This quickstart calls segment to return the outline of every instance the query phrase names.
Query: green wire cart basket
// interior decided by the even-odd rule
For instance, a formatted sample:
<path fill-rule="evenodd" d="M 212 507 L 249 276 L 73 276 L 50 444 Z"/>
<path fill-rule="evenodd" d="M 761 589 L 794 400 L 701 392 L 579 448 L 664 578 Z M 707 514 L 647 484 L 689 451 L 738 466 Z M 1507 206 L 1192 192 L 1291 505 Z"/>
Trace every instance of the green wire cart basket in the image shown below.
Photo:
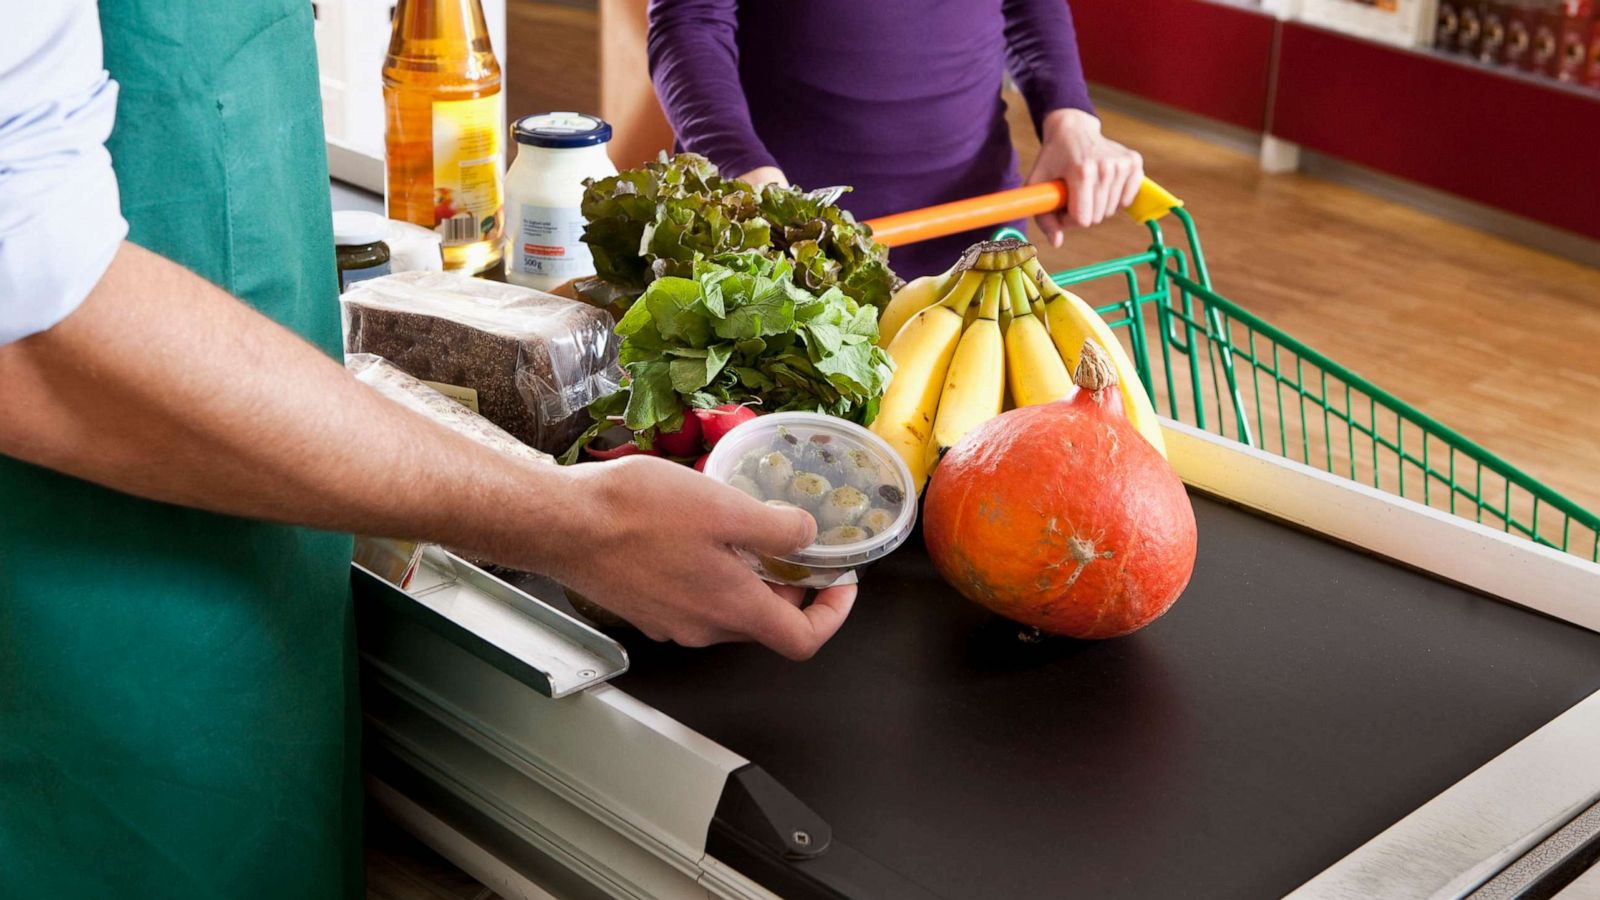
<path fill-rule="evenodd" d="M 1103 282 L 1121 299 L 1095 307 L 1127 346 L 1158 412 L 1196 427 L 1600 563 L 1600 518 L 1472 441 L 1214 291 L 1194 221 L 1178 199 L 1147 179 L 1128 214 L 1149 229 L 1152 243 L 1144 252 L 1060 272 L 1051 277 L 1063 287 Z M 869 221 L 878 239 L 891 246 L 1001 223 L 1063 207 L 1066 186 L 1056 181 Z M 1182 226 L 1185 246 L 1169 245 L 1159 220 L 1170 213 Z M 1023 236 L 1009 227 L 996 236 Z"/>

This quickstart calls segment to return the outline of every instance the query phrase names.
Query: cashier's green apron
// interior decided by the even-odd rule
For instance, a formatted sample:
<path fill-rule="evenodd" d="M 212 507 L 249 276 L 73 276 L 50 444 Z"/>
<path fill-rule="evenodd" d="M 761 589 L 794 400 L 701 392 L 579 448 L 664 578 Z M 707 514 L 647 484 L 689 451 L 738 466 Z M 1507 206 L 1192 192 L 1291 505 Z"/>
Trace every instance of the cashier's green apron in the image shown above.
<path fill-rule="evenodd" d="M 0 457 L 0 898 L 330 898 L 359 892 L 359 818 L 347 537 L 226 517 L 146 501 Z M 301 0 L 101 0 L 106 67 L 122 87 L 111 147 L 132 240 L 177 260 L 333 354 L 338 335 L 329 199 L 310 4 Z"/>

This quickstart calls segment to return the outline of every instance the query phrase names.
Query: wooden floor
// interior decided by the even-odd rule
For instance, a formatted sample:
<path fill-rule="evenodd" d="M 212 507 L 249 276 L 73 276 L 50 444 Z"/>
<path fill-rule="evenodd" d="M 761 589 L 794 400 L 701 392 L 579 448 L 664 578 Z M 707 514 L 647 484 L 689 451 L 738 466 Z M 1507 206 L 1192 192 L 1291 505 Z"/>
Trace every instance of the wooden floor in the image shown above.
<path fill-rule="evenodd" d="M 1263 175 L 1251 155 L 1113 112 L 1105 112 L 1106 133 L 1143 153 L 1150 174 L 1183 198 L 1198 223 L 1215 286 L 1225 296 L 1592 510 L 1600 510 L 1600 272 L 1328 181 L 1300 175 Z M 591 10 L 533 0 L 510 0 L 509 43 L 515 50 L 508 62 L 508 113 L 512 116 L 553 109 L 596 110 L 597 18 Z M 386 900 L 483 900 L 488 891 L 390 828 L 373 828 L 368 857 L 369 896 Z M 1088 231 L 1072 233 L 1064 249 L 1043 251 L 1052 272 L 1140 251 L 1149 243 L 1144 229 L 1121 219 Z M 1268 381 L 1243 393 L 1252 411 L 1259 397 L 1271 444 L 1280 424 L 1287 429 L 1291 452 L 1301 441 L 1293 391 L 1281 419 L 1275 408 L 1284 393 Z M 1036 148 L 1030 126 L 1014 107 L 1013 132 L 1026 167 Z M 1103 287 L 1084 289 L 1090 299 L 1115 300 Z M 1361 448 L 1336 447 L 1337 466 Z"/>

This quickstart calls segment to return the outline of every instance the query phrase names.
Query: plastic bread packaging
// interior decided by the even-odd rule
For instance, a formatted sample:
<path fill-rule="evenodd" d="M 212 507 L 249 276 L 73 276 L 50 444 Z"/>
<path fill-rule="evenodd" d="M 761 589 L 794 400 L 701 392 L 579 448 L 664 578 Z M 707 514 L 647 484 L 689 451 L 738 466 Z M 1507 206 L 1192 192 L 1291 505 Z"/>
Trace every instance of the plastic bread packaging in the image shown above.
<path fill-rule="evenodd" d="M 494 424 L 417 379 L 405 373 L 381 357 L 370 354 L 354 354 L 347 357 L 346 366 L 353 376 L 388 398 L 490 448 L 537 462 L 555 464 L 554 457 L 525 445 Z M 467 560 L 517 588 L 547 600 L 563 595 L 573 610 L 599 627 L 619 627 L 627 624 L 620 617 L 551 581 L 544 576 L 495 564 L 468 554 L 462 554 Z M 399 587 L 406 587 L 421 555 L 421 545 L 404 541 L 357 537 L 355 561 Z"/>
<path fill-rule="evenodd" d="M 537 463 L 554 464 L 553 457 L 524 444 L 494 424 L 375 355 L 357 354 L 346 358 L 346 368 L 356 378 L 389 399 L 491 449 Z M 423 545 L 413 541 L 357 535 L 352 560 L 374 574 L 403 589 L 407 587 L 421 556 Z"/>
<path fill-rule="evenodd" d="M 402 371 L 383 358 L 369 354 L 353 354 L 346 358 L 346 367 L 356 379 L 368 385 L 384 396 L 482 445 L 503 453 L 536 462 L 554 464 L 554 458 L 519 441 L 507 432 L 461 404 Z"/>
<path fill-rule="evenodd" d="M 425 271 L 442 271 L 441 237 L 436 231 L 403 221 L 388 218 L 386 242 L 389 246 L 391 255 L 390 272 Z"/>
<path fill-rule="evenodd" d="M 403 371 L 477 407 L 478 412 L 526 444 L 554 455 L 562 452 L 589 426 L 588 403 L 615 390 L 621 377 L 613 318 L 606 312 L 580 302 L 529 289 L 446 272 L 404 272 L 359 282 L 341 296 L 347 354 L 369 353 L 383 357 Z"/>

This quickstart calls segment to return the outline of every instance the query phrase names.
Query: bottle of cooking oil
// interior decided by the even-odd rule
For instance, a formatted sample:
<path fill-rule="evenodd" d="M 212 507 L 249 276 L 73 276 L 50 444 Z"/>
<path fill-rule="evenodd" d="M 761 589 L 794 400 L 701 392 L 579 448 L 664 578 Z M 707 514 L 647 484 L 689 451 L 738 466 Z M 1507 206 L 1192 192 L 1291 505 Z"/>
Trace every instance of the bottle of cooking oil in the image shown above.
<path fill-rule="evenodd" d="M 501 71 L 493 53 L 480 0 L 399 0 L 394 16 L 391 39 L 382 74 L 386 112 L 386 204 L 388 216 L 434 229 L 441 235 L 444 267 L 478 273 L 497 263 L 502 255 L 504 161 L 501 143 L 504 135 Z"/>

